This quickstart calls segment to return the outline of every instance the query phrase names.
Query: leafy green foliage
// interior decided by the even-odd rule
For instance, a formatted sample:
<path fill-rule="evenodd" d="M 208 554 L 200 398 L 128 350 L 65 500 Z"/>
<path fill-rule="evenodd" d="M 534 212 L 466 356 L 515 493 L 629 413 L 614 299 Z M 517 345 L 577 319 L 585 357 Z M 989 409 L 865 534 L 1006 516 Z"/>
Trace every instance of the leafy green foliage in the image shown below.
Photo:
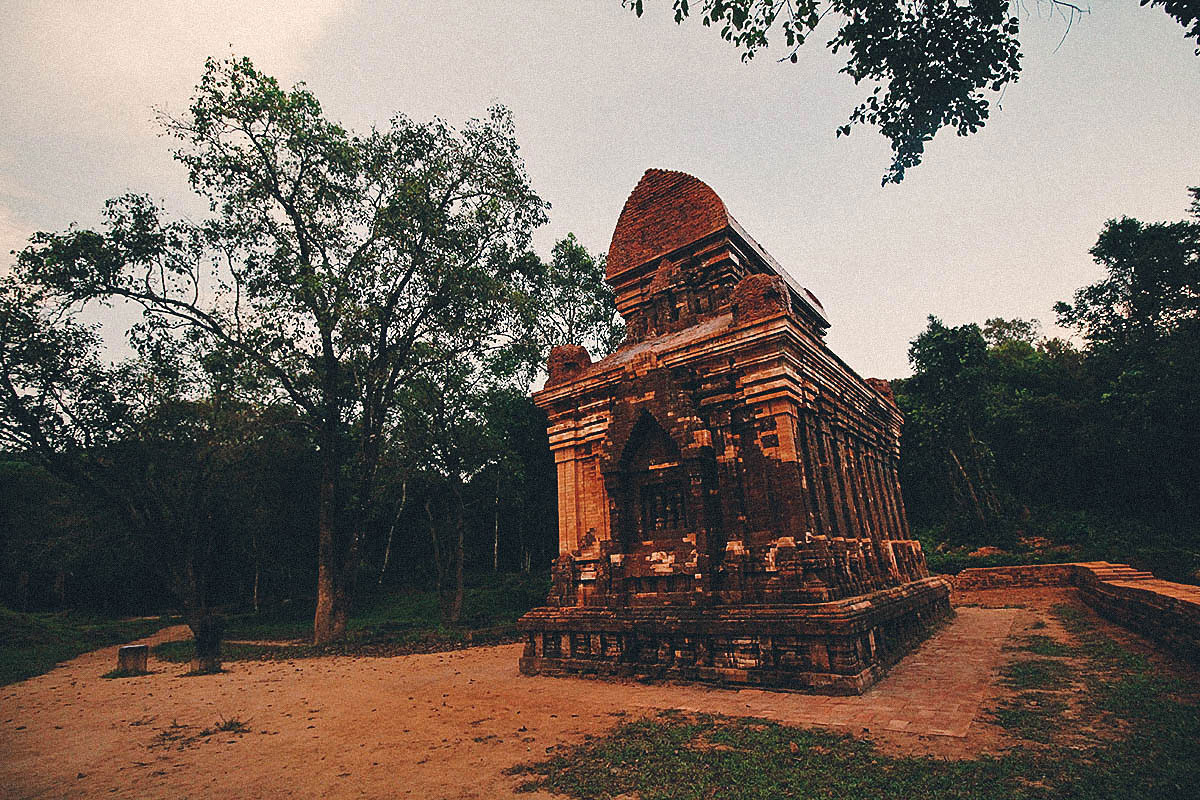
<path fill-rule="evenodd" d="M 594 357 L 603 357 L 615 350 L 625 336 L 624 323 L 617 313 L 612 289 L 605 281 L 606 258 L 603 254 L 593 255 L 571 234 L 554 245 L 551 261 L 543 266 L 538 284 L 530 294 L 537 299 L 538 312 L 534 321 L 535 328 L 544 348 L 562 344 L 577 344 L 585 346 Z"/>

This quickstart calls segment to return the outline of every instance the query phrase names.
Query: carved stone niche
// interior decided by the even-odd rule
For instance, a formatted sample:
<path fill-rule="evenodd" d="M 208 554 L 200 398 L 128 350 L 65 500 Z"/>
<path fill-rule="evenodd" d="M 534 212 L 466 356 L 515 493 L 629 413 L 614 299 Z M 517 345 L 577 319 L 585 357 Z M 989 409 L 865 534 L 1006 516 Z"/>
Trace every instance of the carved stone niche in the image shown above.
<path fill-rule="evenodd" d="M 864 380 L 830 352 L 823 339 L 828 323 L 819 302 L 745 232 L 710 188 L 687 174 L 650 170 L 636 187 L 621 214 L 610 247 L 606 273 L 629 338 L 616 352 L 596 362 L 578 344 L 553 348 L 548 380 L 534 400 L 547 412 L 558 481 L 560 547 L 547 606 L 531 611 L 519 623 L 527 638 L 520 666 L 524 673 L 664 677 L 835 693 L 860 692 L 950 612 L 948 583 L 928 575 L 920 545 L 909 533 L 897 476 L 901 417 L 886 381 Z"/>
<path fill-rule="evenodd" d="M 643 411 L 634 425 L 620 457 L 604 474 L 604 484 L 609 498 L 613 540 L 622 563 L 619 583 L 614 579 L 614 589 L 633 604 L 694 604 L 702 600 L 696 595 L 707 587 L 705 547 L 710 539 L 705 497 L 714 489 L 710 453 L 685 454 L 650 412 Z"/>

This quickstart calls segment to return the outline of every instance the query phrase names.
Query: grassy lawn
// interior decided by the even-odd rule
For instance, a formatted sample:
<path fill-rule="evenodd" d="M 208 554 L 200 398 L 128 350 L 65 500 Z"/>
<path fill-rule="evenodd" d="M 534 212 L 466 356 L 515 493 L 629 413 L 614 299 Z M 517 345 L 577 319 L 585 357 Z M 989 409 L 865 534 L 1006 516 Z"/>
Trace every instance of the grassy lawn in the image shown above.
<path fill-rule="evenodd" d="M 1055 642 L 1040 634 L 1027 640 L 1000 680 L 1017 692 L 991 711 L 993 719 L 1018 743 L 999 755 L 956 761 L 926 757 L 896 757 L 879 752 L 871 742 L 817 729 L 793 728 L 764 721 L 666 713 L 655 718 L 622 724 L 607 736 L 562 749 L 548 760 L 520 765 L 511 772 L 525 776 L 524 790 L 542 789 L 576 798 L 612 798 L 623 795 L 649 800 L 764 800 L 776 798 L 1095 798 L 1191 800 L 1200 795 L 1200 692 L 1096 628 L 1086 612 L 1065 605 L 1051 610 L 1071 634 L 1072 643 Z"/>
<path fill-rule="evenodd" d="M 123 643 L 149 635 L 172 621 L 167 619 L 147 620 L 115 620 L 90 616 L 74 611 L 46 613 L 22 613 L 0 607 L 0 685 L 6 685 L 47 672 L 58 663 L 72 658 L 82 653 L 110 645 Z"/>
<path fill-rule="evenodd" d="M 546 578 L 538 576 L 504 575 L 491 584 L 467 589 L 461 623 L 452 626 L 442 623 L 437 595 L 432 592 L 413 592 L 366 597 L 353 607 L 346 641 L 319 647 L 311 644 L 313 605 L 301 603 L 270 614 L 247 614 L 230 617 L 221 654 L 226 661 L 257 660 L 283 660 L 337 654 L 360 655 L 395 655 L 452 649 L 466 645 L 511 641 L 515 636 L 515 622 L 523 613 L 544 602 L 549 589 Z M 193 656 L 192 641 L 162 643 L 153 649 L 156 657 L 165 661 L 186 662 Z"/>

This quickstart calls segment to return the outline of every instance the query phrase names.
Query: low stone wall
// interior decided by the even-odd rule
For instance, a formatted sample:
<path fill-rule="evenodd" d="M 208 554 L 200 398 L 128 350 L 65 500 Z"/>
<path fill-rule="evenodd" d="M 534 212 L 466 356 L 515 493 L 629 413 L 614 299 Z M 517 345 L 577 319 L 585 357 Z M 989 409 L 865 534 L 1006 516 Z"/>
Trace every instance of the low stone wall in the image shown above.
<path fill-rule="evenodd" d="M 1163 647 L 1193 662 L 1200 663 L 1200 588 L 1156 579 L 1149 573 L 1139 571 L 1125 565 L 1102 562 L 968 569 L 953 577 L 954 591 L 985 590 L 1000 590 L 1008 588 L 1061 587 L 1077 589 L 1082 600 L 1104 617 L 1153 640 Z"/>
<path fill-rule="evenodd" d="M 1065 587 L 1074 585 L 1077 564 L 1048 564 L 1005 567 L 967 569 L 952 578 L 954 589 L 958 591 L 1012 588 L 1050 587 Z"/>
<path fill-rule="evenodd" d="M 1200 589 L 1166 581 L 1150 580 L 1135 583 L 1109 582 L 1098 579 L 1089 573 L 1079 575 L 1079 590 L 1084 602 L 1103 616 L 1127 628 L 1152 639 L 1165 648 L 1195 663 L 1200 664 Z"/>

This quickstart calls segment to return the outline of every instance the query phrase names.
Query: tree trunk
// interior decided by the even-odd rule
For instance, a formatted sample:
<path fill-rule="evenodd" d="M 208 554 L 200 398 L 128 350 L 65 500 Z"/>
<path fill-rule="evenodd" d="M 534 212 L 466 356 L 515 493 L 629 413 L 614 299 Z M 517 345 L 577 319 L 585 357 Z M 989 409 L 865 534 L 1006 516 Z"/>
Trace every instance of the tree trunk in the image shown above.
<path fill-rule="evenodd" d="M 53 590 L 55 606 L 60 608 L 66 606 L 66 573 L 65 569 L 59 568 L 56 573 Z"/>
<path fill-rule="evenodd" d="M 522 572 L 526 573 L 530 572 L 530 567 L 531 557 L 526 543 L 525 528 L 525 507 L 518 494 L 517 503 L 518 501 L 517 531 L 519 555 L 519 565 Z"/>
<path fill-rule="evenodd" d="M 427 496 L 424 502 L 424 508 L 427 516 L 435 566 L 435 590 L 440 604 L 444 602 L 443 591 L 445 574 L 445 564 L 442 558 L 440 544 L 435 521 L 431 508 L 431 499 Z"/>
<path fill-rule="evenodd" d="M 493 539 L 493 572 L 498 573 L 499 526 L 499 508 L 500 496 L 501 474 L 498 468 L 497 473 L 494 512 Z"/>
<path fill-rule="evenodd" d="M 344 578 L 336 588 L 333 599 L 331 622 L 332 635 L 330 641 L 342 641 L 346 636 L 349 614 L 351 589 L 347 582 Z"/>
<path fill-rule="evenodd" d="M 401 498 L 396 513 L 390 526 L 381 568 L 377 580 L 377 588 L 381 587 L 387 567 L 389 563 L 394 534 L 397 525 L 400 517 L 405 507 L 407 499 L 407 480 L 403 480 L 402 485 Z"/>
<path fill-rule="evenodd" d="M 455 506 L 454 521 L 456 532 L 455 561 L 455 589 L 452 602 L 449 611 L 449 621 L 453 624 L 457 624 L 461 618 L 464 596 L 464 546 L 465 512 L 462 496 L 462 487 L 456 475 L 454 482 L 454 502 Z"/>
<path fill-rule="evenodd" d="M 195 641 L 195 654 L 191 664 L 192 673 L 207 674 L 221 672 L 221 645 L 225 623 L 224 619 L 210 609 L 204 608 L 189 615 L 189 626 L 193 633 Z"/>
<path fill-rule="evenodd" d="M 252 603 L 254 611 L 256 615 L 260 612 L 260 587 L 261 561 L 257 528 L 252 537 L 252 541 L 254 564 L 254 573 L 252 591 Z"/>
<path fill-rule="evenodd" d="M 345 604 L 344 583 L 339 572 L 334 529 L 335 499 L 333 472 L 330 453 L 326 452 L 323 456 L 322 474 L 319 493 L 318 530 L 319 539 L 318 556 L 318 588 L 316 610 L 314 620 L 314 644 L 326 644 L 344 635 L 344 622 L 340 634 L 337 625 L 338 609 Z"/>

